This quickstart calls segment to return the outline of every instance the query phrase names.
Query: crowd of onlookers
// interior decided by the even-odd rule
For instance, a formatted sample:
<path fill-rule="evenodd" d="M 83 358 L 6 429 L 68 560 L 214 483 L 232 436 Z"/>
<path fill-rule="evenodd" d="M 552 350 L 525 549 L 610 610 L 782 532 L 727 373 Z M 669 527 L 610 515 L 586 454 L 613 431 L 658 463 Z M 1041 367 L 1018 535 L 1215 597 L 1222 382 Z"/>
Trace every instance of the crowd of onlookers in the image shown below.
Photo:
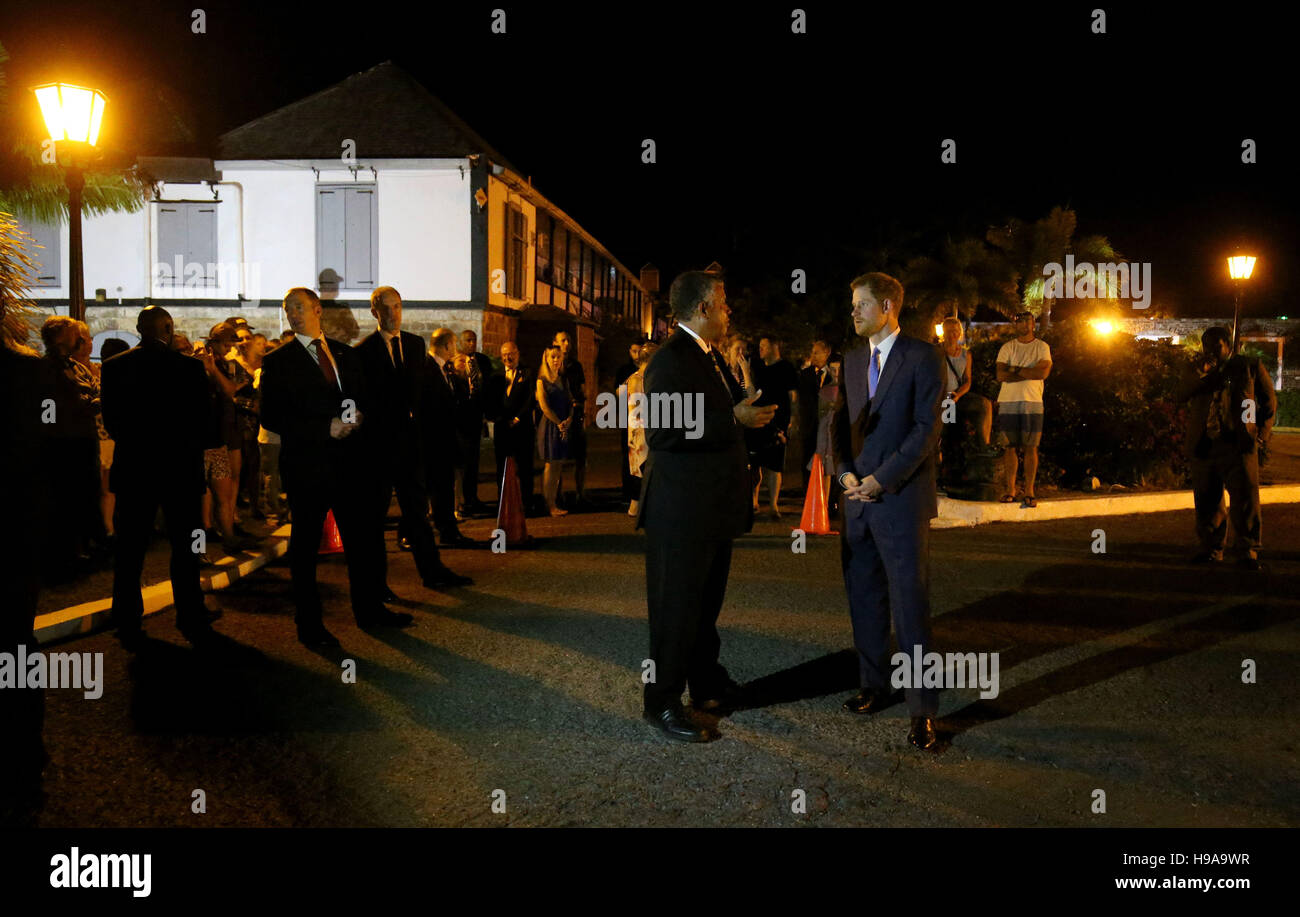
<path fill-rule="evenodd" d="M 490 422 L 496 425 L 493 441 L 499 481 L 506 457 L 514 457 L 527 510 L 565 515 L 561 490 L 563 471 L 570 469 L 577 489 L 570 506 L 585 499 L 586 446 L 584 415 L 587 381 L 568 334 L 561 331 L 539 357 L 537 370 L 523 365 L 515 342 L 502 344 L 499 364 L 478 350 L 476 332 L 438 329 L 430 343 L 429 354 L 442 353 L 455 400 L 440 447 L 455 470 L 454 505 L 448 513 L 434 503 L 434 518 L 453 517 L 457 522 L 491 510 L 478 497 L 482 442 Z M 250 546 L 256 535 L 245 525 L 289 522 L 286 498 L 279 474 L 279 436 L 260 425 L 260 375 L 264 356 L 294 339 L 293 330 L 272 338 L 253 329 L 245 318 L 233 316 L 213 326 L 206 337 L 194 341 L 177 331 L 172 348 L 203 363 L 208 385 L 209 411 L 194 411 L 194 422 L 205 424 L 203 523 L 209 547 L 203 561 L 212 561 L 216 544 L 230 554 Z M 112 559 L 114 496 L 108 485 L 114 445 L 103 425 L 100 408 L 100 366 L 131 346 L 117 337 L 103 340 L 98 362 L 92 358 L 92 338 L 86 323 L 56 314 L 40 328 L 45 354 L 55 380 L 48 459 L 52 480 L 62 482 L 52 495 L 54 520 L 46 544 L 44 578 L 51 583 L 67 582 Z M 543 462 L 543 503 L 534 494 L 535 457 Z"/>

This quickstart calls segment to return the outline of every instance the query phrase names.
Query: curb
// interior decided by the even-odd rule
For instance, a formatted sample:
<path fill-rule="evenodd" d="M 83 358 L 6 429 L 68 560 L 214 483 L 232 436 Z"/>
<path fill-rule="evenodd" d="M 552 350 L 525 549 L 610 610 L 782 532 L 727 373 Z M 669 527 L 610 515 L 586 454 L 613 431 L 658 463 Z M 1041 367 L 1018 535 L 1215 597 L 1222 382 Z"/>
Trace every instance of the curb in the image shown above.
<path fill-rule="evenodd" d="M 931 522 L 931 529 L 963 527 L 998 522 L 1031 522 L 1108 515 L 1119 515 L 1189 510 L 1194 507 L 1192 490 L 1146 494 L 1136 494 L 1053 501 L 1041 501 L 1035 509 L 1027 509 L 1018 504 L 1010 504 L 960 501 L 945 497 L 939 497 L 939 516 Z M 1260 504 L 1268 504 L 1300 502 L 1300 483 L 1260 486 Z"/>
<path fill-rule="evenodd" d="M 111 597 L 37 615 L 34 630 L 37 643 L 44 644 L 90 633 L 111 627 Z M 205 568 L 200 574 L 200 588 L 206 593 L 223 589 L 286 553 L 291 526 L 286 524 L 265 537 L 261 550 L 221 557 L 215 564 L 218 569 Z M 145 617 L 156 614 L 173 603 L 173 590 L 169 579 L 141 589 Z"/>

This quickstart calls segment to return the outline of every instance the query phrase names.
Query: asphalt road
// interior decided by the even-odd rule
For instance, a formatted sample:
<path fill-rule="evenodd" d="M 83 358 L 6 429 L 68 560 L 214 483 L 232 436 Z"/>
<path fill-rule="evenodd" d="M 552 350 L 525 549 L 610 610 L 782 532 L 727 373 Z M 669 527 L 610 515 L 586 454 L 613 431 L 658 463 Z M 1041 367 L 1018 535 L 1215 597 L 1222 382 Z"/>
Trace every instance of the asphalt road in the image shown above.
<path fill-rule="evenodd" d="M 1300 528 L 1295 505 L 1265 506 L 1266 573 L 1191 568 L 1188 512 L 939 530 L 932 536 L 935 650 L 999 652 L 1001 694 L 983 702 L 969 689 L 943 692 L 941 754 L 907 746 L 903 704 L 865 721 L 839 711 L 839 702 L 855 688 L 855 665 L 834 537 L 811 538 L 806 555 L 791 552 L 787 523 L 764 522 L 737 544 L 722 628 L 723 662 L 762 702 L 719 722 L 720 739 L 704 746 L 669 743 L 640 720 L 640 665 L 647 652 L 642 538 L 617 510 L 528 521 L 539 544 L 528 551 L 446 551 L 448 564 L 476 578 L 475 586 L 439 594 L 424 589 L 390 537 L 391 585 L 417 619 L 413 628 L 370 637 L 352 624 L 341 556 L 320 564 L 327 623 L 342 640 L 342 650 L 313 653 L 295 642 L 287 568 L 281 561 L 207 600 L 225 612 L 217 627 L 231 642 L 217 651 L 198 654 L 175 631 L 170 610 L 148 622 L 152 644 L 134 660 L 106 633 L 65 643 L 58 649 L 105 653 L 105 691 L 97 701 L 67 690 L 48 691 L 45 826 L 759 826 L 830 825 L 1295 826 L 1300 823 L 1300 772 L 1294 728 L 1300 709 L 1295 660 L 1300 644 Z M 1257 664 L 1258 683 L 1242 684 L 1242 661 Z M 1096 788 L 1106 791 L 1106 814 L 1090 811 Z M 1107 554 L 1091 552 L 1098 527 L 1106 531 Z M 196 788 L 206 794 L 206 814 L 190 810 Z M 356 684 L 341 678 L 344 660 L 355 661 Z M 467 532 L 485 538 L 491 521 L 469 523 Z M 796 789 L 806 798 L 806 813 L 791 811 Z M 492 810 L 496 790 L 504 791 L 505 812 Z"/>

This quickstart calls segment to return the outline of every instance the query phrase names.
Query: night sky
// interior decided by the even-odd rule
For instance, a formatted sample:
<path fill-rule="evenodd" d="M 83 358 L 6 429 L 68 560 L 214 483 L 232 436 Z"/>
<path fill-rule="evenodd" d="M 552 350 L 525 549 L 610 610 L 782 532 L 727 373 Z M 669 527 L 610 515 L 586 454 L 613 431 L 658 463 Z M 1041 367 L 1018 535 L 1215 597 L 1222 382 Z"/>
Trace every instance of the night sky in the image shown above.
<path fill-rule="evenodd" d="M 1032 221 L 1059 203 L 1079 212 L 1079 234 L 1105 233 L 1124 258 L 1153 262 L 1155 300 L 1182 314 L 1222 314 L 1231 296 L 1222 258 L 1240 241 L 1261 258 L 1247 301 L 1247 315 L 1300 314 L 1295 154 L 1290 142 L 1294 55 L 1281 14 L 1234 3 L 1229 11 L 1179 15 L 1108 5 L 1107 36 L 1091 34 L 1090 4 L 941 8 L 925 3 L 882 14 L 875 5 L 807 4 L 809 35 L 790 34 L 790 5 L 632 4 L 615 11 L 564 4 L 507 5 L 507 35 L 490 34 L 491 4 L 365 5 L 353 13 L 197 0 L 117 5 L 40 3 L 0 18 L 12 96 L 48 79 L 85 80 L 110 97 L 104 142 L 143 153 L 206 152 L 217 134 L 390 58 L 411 72 L 634 270 L 651 260 L 666 276 L 719 259 L 728 269 L 729 283 L 759 283 L 802 267 L 838 285 L 872 266 L 866 252 L 893 244 L 931 253 L 946 236 L 975 235 L 1013 215 Z M 137 112 L 159 94 L 197 128 L 191 141 Z M 199 5 L 207 12 L 207 35 L 191 34 L 189 12 Z M 1243 137 L 1258 141 L 1258 164 L 1240 164 Z M 940 164 L 940 142 L 957 139 L 957 165 Z M 641 140 L 656 139 L 658 163 L 641 163 Z"/>

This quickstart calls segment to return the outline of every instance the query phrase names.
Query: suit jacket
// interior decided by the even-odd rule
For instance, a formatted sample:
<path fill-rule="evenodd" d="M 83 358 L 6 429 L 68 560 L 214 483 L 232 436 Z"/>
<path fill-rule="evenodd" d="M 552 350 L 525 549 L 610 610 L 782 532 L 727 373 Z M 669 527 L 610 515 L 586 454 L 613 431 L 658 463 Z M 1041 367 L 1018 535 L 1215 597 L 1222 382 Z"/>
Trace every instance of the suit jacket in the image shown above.
<path fill-rule="evenodd" d="M 820 386 L 817 381 L 815 368 L 811 365 L 799 371 L 798 406 L 802 432 L 805 437 L 815 437 L 817 428 L 819 395 L 821 389 L 833 384 L 832 375 L 828 364 L 823 370 L 823 377 Z"/>
<path fill-rule="evenodd" d="M 703 393 L 703 415 L 699 438 L 687 438 L 687 430 L 661 426 L 673 418 L 661 418 L 659 428 L 646 428 L 649 455 L 643 468 L 637 528 L 645 527 L 647 532 L 707 539 L 732 539 L 751 529 L 753 520 L 747 452 L 742 428 L 733 413 L 736 384 L 728 370 L 725 383 L 712 362 L 689 333 L 678 329 L 655 354 L 645 371 L 645 393 L 649 399 L 658 394 L 681 393 L 684 399 Z"/>
<path fill-rule="evenodd" d="M 328 380 L 308 349 L 295 338 L 265 356 L 262 368 L 262 425 L 281 436 L 280 469 L 286 489 L 326 487 L 370 473 L 371 444 L 376 436 L 370 427 L 372 410 L 360 357 L 348 345 L 330 338 L 326 339 L 342 387 Z M 330 436 L 331 421 L 340 416 L 349 399 L 363 415 L 360 429 L 338 440 Z"/>
<path fill-rule="evenodd" d="M 410 461 L 418 460 L 419 432 L 419 417 L 424 386 L 424 377 L 428 355 L 421 337 L 405 331 L 400 332 L 403 365 L 400 375 L 393 363 L 389 346 L 380 333 L 376 331 L 366 337 L 356 348 L 365 377 L 371 412 L 362 425 L 370 424 L 371 439 L 381 458 L 391 460 L 400 457 Z"/>
<path fill-rule="evenodd" d="M 197 496 L 203 493 L 203 451 L 211 407 L 204 364 L 160 344 L 140 344 L 106 361 L 100 371 L 100 398 L 105 428 L 115 444 L 108 486 L 117 494 L 143 490 L 174 489 Z"/>
<path fill-rule="evenodd" d="M 525 429 L 531 432 L 533 425 L 532 411 L 535 403 L 536 387 L 536 374 L 520 364 L 517 368 L 518 375 L 513 385 L 509 385 L 504 373 L 491 377 L 486 387 L 486 416 L 497 425 L 495 432 L 499 433 L 509 426 L 511 420 L 517 418 L 518 422 L 512 429 L 517 431 Z"/>
<path fill-rule="evenodd" d="M 442 469 L 453 468 L 459 464 L 459 445 L 456 437 L 458 416 L 456 391 L 452 388 L 435 358 L 431 356 L 426 360 L 421 399 L 422 410 L 419 418 L 422 457 L 430 469 Z"/>
<path fill-rule="evenodd" d="M 942 429 L 940 415 L 946 380 L 941 352 L 937 346 L 899 333 L 887 358 L 874 398 L 868 400 L 869 345 L 846 352 L 832 423 L 832 452 L 838 476 L 851 471 L 861 480 L 872 474 L 885 490 L 878 503 L 843 500 L 848 536 L 863 536 L 869 515 L 900 532 L 907 526 L 921 526 L 937 515 L 936 476 L 936 448 Z"/>
<path fill-rule="evenodd" d="M 1222 368 L 1222 376 L 1214 372 L 1202 377 L 1194 364 L 1188 364 L 1181 379 L 1178 394 L 1181 401 L 1189 401 L 1184 449 L 1189 458 L 1207 450 L 1208 442 L 1202 442 L 1206 431 L 1206 422 L 1213 394 L 1221 378 L 1226 377 L 1229 393 L 1224 433 L 1233 438 L 1240 451 L 1245 455 L 1255 451 L 1259 440 L 1267 441 L 1271 434 L 1277 410 L 1276 394 L 1270 376 L 1260 361 L 1238 354 L 1230 358 Z M 1254 402 L 1254 423 L 1243 422 L 1244 403 Z"/>

